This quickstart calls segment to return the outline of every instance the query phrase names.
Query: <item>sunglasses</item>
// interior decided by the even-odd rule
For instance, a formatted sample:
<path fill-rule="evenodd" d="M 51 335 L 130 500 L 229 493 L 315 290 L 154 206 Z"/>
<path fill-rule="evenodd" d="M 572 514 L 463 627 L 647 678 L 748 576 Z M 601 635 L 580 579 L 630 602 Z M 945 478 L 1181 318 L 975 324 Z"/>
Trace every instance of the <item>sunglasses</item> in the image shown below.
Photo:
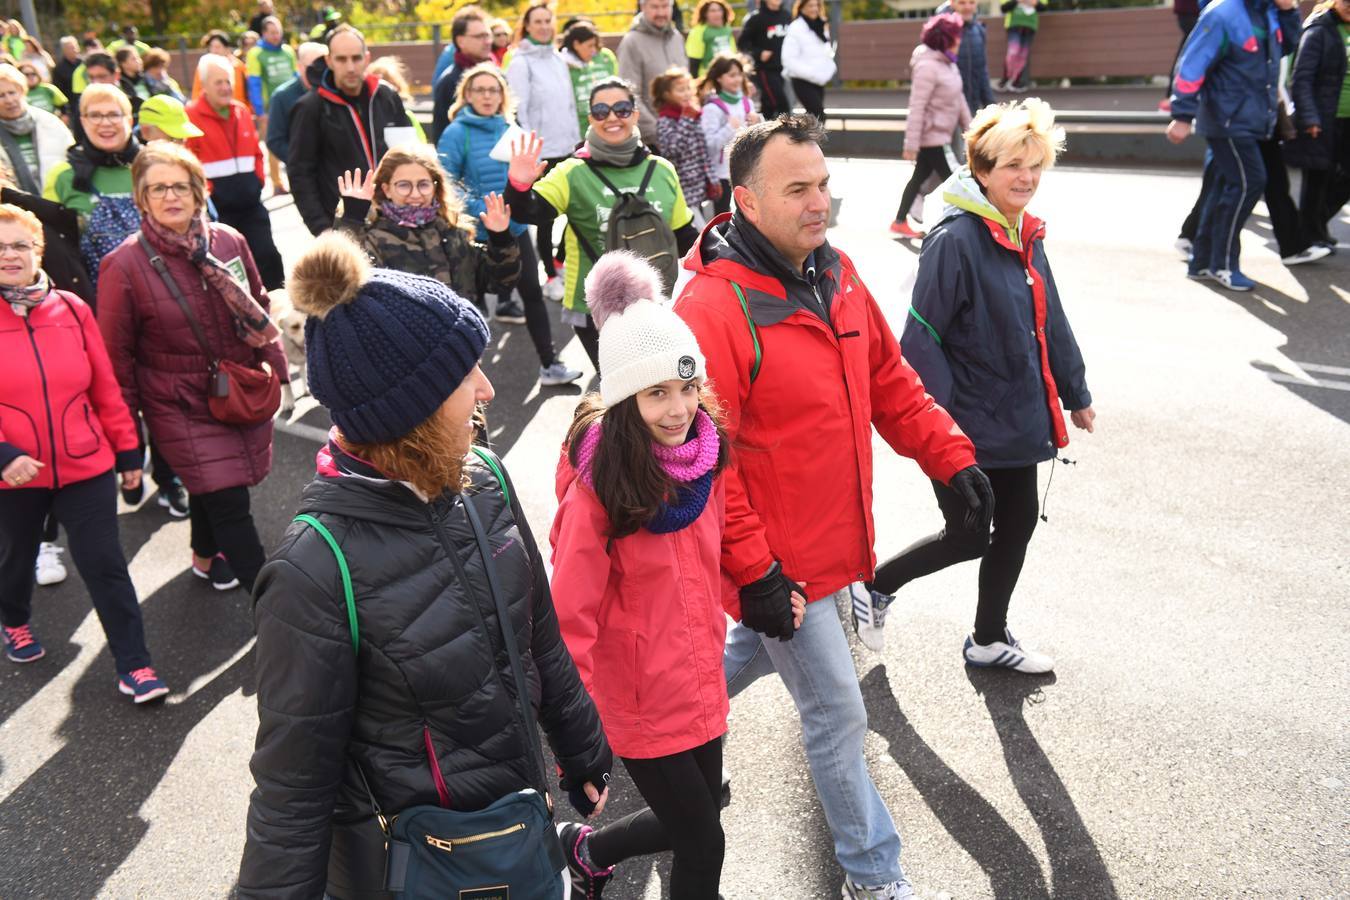
<path fill-rule="evenodd" d="M 602 121 L 608 118 L 611 112 L 620 119 L 627 119 L 632 115 L 635 109 L 634 101 L 624 100 L 613 104 L 599 103 L 593 104 L 590 108 L 590 117 L 597 121 Z"/>

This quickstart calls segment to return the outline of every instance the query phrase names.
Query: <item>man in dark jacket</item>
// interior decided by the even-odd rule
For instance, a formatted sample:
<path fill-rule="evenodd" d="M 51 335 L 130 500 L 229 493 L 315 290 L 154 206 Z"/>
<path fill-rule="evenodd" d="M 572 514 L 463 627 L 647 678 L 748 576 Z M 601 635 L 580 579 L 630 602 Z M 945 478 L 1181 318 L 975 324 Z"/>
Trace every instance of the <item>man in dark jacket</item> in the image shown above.
<path fill-rule="evenodd" d="M 75 95 L 72 81 L 75 70 L 80 66 L 83 61 L 79 53 L 79 44 L 76 38 L 70 35 L 60 37 L 59 52 L 60 56 L 52 70 L 52 83 L 68 97 Z"/>
<path fill-rule="evenodd" d="M 433 111 L 430 136 L 432 145 L 436 145 L 441 134 L 449 124 L 448 112 L 453 103 L 458 85 L 465 71 L 491 59 L 492 37 L 486 14 L 476 6 L 466 6 L 453 17 L 451 27 L 451 44 L 446 50 L 454 49 L 450 59 L 450 65 L 443 69 L 437 77 L 433 86 Z"/>
<path fill-rule="evenodd" d="M 1206 7 L 1184 47 L 1176 71 L 1167 138 L 1179 144 L 1192 132 L 1192 125 L 1208 142 L 1214 184 L 1203 200 L 1188 273 L 1191 278 L 1212 280 L 1229 290 L 1250 291 L 1256 284 L 1239 270 L 1240 231 L 1266 186 L 1266 172 L 1258 142 L 1271 138 L 1277 118 L 1280 58 L 1295 51 L 1301 30 L 1295 0 L 1215 0 Z"/>
<path fill-rule="evenodd" d="M 830 209 L 829 174 L 820 145 L 825 133 L 812 117 L 793 115 L 744 128 L 728 148 L 737 214 L 715 218 L 682 265 L 695 274 L 680 294 L 674 310 L 688 323 L 706 357 L 708 376 L 723 406 L 727 438 L 743 449 L 724 473 L 727 508 L 721 567 L 740 589 L 727 611 L 739 622 L 728 631 L 723 666 L 732 696 L 769 671 L 779 673 L 799 712 L 807 759 L 845 879 L 846 898 L 913 896 L 900 862 L 901 841 L 895 825 L 869 775 L 863 753 L 866 711 L 836 605 L 851 596 L 851 586 L 873 577 L 875 532 L 871 511 L 873 426 L 897 453 L 916 459 L 928 475 L 957 490 L 986 528 L 993 497 L 969 440 L 924 389 L 851 261 L 824 238 Z M 807 596 L 807 611 L 799 630 L 793 631 L 790 597 L 794 590 Z M 822 494 L 820 472 L 830 472 L 828 498 Z"/>
<path fill-rule="evenodd" d="M 336 27 L 328 40 L 327 72 L 318 86 L 299 100 L 292 112 L 287 162 L 293 198 L 307 228 L 316 235 L 332 226 L 339 197 L 337 179 L 344 171 L 358 169 L 366 173 L 374 168 L 389 146 L 416 140 L 416 133 L 396 89 L 365 72 L 370 60 L 363 34 L 349 25 Z"/>
<path fill-rule="evenodd" d="M 327 46 L 316 42 L 304 42 L 297 50 L 297 75 L 279 87 L 272 95 L 264 141 L 273 155 L 282 160 L 288 159 L 291 116 L 297 103 L 315 84 L 322 80 L 323 73 L 327 71 L 326 64 Z"/>
<path fill-rule="evenodd" d="M 759 92 L 760 111 L 766 121 L 790 110 L 783 79 L 781 53 L 784 36 L 792 18 L 791 12 L 782 0 L 765 0 L 744 22 L 738 41 L 740 51 L 750 56 L 754 64 L 754 80 Z"/>
<path fill-rule="evenodd" d="M 952 0 L 948 8 L 962 17 L 964 24 L 961 41 L 958 51 L 957 66 L 962 78 L 963 92 L 972 115 L 984 106 L 996 102 L 989 77 L 987 63 L 987 37 L 985 25 L 978 19 L 978 5 L 976 0 Z"/>

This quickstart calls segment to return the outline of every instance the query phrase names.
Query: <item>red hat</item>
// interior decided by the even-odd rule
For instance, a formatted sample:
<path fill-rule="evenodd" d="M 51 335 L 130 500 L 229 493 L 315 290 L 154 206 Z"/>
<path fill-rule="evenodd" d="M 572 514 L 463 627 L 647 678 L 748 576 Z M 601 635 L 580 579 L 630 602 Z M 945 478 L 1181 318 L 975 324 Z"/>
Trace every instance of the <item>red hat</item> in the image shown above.
<path fill-rule="evenodd" d="M 921 42 L 925 45 L 939 51 L 949 51 L 961 35 L 964 25 L 964 21 L 960 15 L 954 12 L 947 12 L 932 16 L 924 25 L 921 34 Z"/>

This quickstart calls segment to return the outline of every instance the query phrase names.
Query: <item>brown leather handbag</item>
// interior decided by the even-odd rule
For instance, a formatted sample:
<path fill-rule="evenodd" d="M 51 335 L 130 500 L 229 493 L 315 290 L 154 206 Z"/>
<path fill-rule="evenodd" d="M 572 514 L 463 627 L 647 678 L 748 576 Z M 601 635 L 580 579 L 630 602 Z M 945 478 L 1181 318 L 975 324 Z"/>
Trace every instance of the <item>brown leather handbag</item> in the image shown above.
<path fill-rule="evenodd" d="M 141 246 L 185 316 L 202 350 L 209 362 L 208 407 L 213 417 L 224 425 L 253 426 L 272 419 L 280 407 L 281 395 L 279 376 L 266 361 L 258 360 L 258 368 L 227 360 L 218 359 L 213 354 L 197 319 L 161 257 L 155 252 L 143 235 L 137 235 Z"/>

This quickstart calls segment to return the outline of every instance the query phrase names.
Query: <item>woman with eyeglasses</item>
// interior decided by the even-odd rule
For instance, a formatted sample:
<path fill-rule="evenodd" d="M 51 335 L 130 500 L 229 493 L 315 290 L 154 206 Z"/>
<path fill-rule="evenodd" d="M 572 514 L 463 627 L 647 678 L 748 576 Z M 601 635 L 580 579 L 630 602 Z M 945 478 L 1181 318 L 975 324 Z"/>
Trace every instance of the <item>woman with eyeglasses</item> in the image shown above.
<path fill-rule="evenodd" d="M 99 322 L 127 407 L 144 416 L 152 442 L 188 489 L 193 574 L 222 591 L 242 586 L 249 592 L 266 556 L 251 515 L 249 491 L 267 476 L 271 468 L 273 424 L 270 415 L 255 424 L 232 424 L 216 418 L 208 397 L 219 397 L 220 364 L 227 361 L 287 380 L 287 364 L 276 327 L 267 317 L 268 297 L 245 238 L 229 225 L 209 222 L 205 214 L 207 183 L 201 162 L 185 146 L 169 141 L 152 141 L 141 150 L 132 169 L 135 198 L 144 216 L 136 239 L 125 242 L 106 257 L 98 286 Z M 229 391 L 242 390 L 231 376 Z"/>
<path fill-rule="evenodd" d="M 637 130 L 639 115 L 635 87 L 619 77 L 597 82 L 589 97 L 589 124 L 583 148 L 544 175 L 548 165 L 540 160 L 543 142 L 535 133 L 513 146 L 506 195 L 518 221 L 533 223 L 567 215 L 566 246 L 567 260 L 562 320 L 572 326 L 594 366 L 599 370 L 598 335 L 585 298 L 585 280 L 593 264 L 605 251 L 609 216 L 620 194 L 643 190 L 642 197 L 658 210 L 675 236 L 678 254 L 683 255 L 698 238 L 674 165 L 653 153 L 643 144 Z M 652 260 L 659 270 L 668 262 L 666 276 L 672 281 L 676 260 Z"/>
<path fill-rule="evenodd" d="M 451 123 L 442 134 L 438 146 L 440 158 L 447 171 L 462 186 L 470 214 L 482 213 L 488 198 L 507 189 L 507 165 L 493 158 L 490 153 L 508 130 L 514 117 L 514 103 L 504 75 L 490 62 L 469 69 L 456 88 L 456 99 L 449 112 Z M 540 286 L 538 262 L 528 229 L 518 216 L 510 224 L 510 232 L 519 251 L 521 270 L 517 285 L 523 304 L 509 301 L 510 286 L 496 285 L 499 297 L 494 317 L 500 322 L 525 324 L 540 362 L 539 383 L 545 387 L 573 382 L 583 373 L 562 363 L 554 348 L 549 312 Z M 486 238 L 484 226 L 479 226 L 479 240 Z"/>
<path fill-rule="evenodd" d="M 72 557 L 88 589 L 115 662 L 118 690 L 139 704 L 163 697 L 169 690 L 152 667 L 138 601 L 118 537 L 115 469 L 125 490 L 139 489 L 142 463 L 137 430 L 125 404 L 93 313 L 79 297 L 54 288 L 41 266 L 44 243 L 41 223 L 31 213 L 6 204 L 0 207 L 0 371 L 4 402 L 0 404 L 0 632 L 7 658 L 14 663 L 33 663 L 46 654 L 31 625 L 34 572 L 45 519 L 53 511 L 67 527 Z"/>

